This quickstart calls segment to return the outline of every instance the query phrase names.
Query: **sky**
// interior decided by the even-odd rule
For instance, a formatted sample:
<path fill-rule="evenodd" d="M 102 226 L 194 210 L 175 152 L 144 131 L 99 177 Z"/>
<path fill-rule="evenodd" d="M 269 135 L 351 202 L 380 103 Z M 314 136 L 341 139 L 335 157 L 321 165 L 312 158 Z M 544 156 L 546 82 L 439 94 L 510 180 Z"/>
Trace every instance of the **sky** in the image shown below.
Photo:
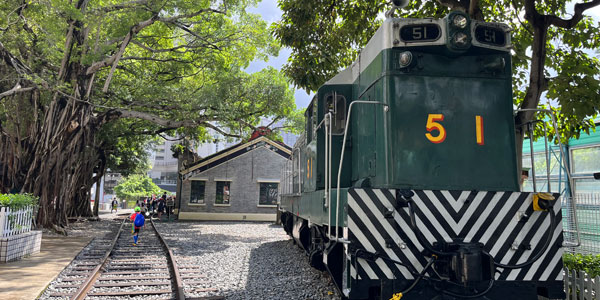
<path fill-rule="evenodd" d="M 281 67 L 286 63 L 288 58 L 292 52 L 292 50 L 288 48 L 281 48 L 277 57 L 270 57 L 268 62 L 260 61 L 253 61 L 246 69 L 246 71 L 251 73 L 259 71 L 268 66 L 281 70 Z M 270 24 L 281 19 L 281 11 L 277 5 L 277 0 L 264 0 L 259 3 L 257 7 L 248 9 L 248 12 L 259 14 Z M 308 94 L 303 90 L 296 89 L 295 95 L 296 99 L 296 108 L 306 108 L 312 99 L 314 94 Z"/>
<path fill-rule="evenodd" d="M 277 6 L 277 0 L 264 0 L 259 3 L 257 7 L 248 9 L 248 12 L 260 14 L 264 20 L 270 23 L 277 21 L 281 19 L 282 12 Z M 291 49 L 287 48 L 282 48 L 279 53 L 279 57 L 270 57 L 268 62 L 260 61 L 253 61 L 245 71 L 252 73 L 260 70 L 268 66 L 271 66 L 279 70 L 286 62 L 291 53 Z M 306 108 L 310 102 L 314 94 L 307 94 L 305 90 L 296 89 L 295 94 L 296 104 L 297 108 Z"/>
<path fill-rule="evenodd" d="M 260 14 L 264 20 L 270 23 L 280 20 L 282 13 L 277 4 L 277 0 L 264 0 L 259 3 L 257 7 L 248 9 L 249 12 Z M 279 70 L 286 62 L 291 53 L 291 49 L 287 48 L 282 48 L 279 53 L 279 57 L 270 57 L 267 62 L 261 61 L 253 61 L 245 71 L 252 73 L 260 70 L 268 66 L 271 66 Z M 306 108 L 310 102 L 314 94 L 308 94 L 303 90 L 296 89 L 295 94 L 297 108 Z M 598 6 L 588 10 L 583 14 L 593 16 L 595 20 L 600 20 L 600 6 Z M 572 5 L 569 11 L 572 11 Z"/>

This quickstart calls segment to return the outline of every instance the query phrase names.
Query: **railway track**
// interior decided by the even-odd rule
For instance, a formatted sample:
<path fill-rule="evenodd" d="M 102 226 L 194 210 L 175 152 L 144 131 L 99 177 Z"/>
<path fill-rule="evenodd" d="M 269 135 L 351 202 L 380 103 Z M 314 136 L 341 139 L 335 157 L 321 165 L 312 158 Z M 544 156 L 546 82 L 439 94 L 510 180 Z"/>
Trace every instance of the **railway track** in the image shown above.
<path fill-rule="evenodd" d="M 140 231 L 138 245 L 133 245 L 131 235 L 129 234 L 130 226 L 124 219 L 117 232 L 111 240 L 104 238 L 94 241 L 95 245 L 80 255 L 77 260 L 73 262 L 74 266 L 59 278 L 60 283 L 54 285 L 52 289 L 61 291 L 47 294 L 49 299 L 69 299 L 73 300 L 86 299 L 174 299 L 181 300 L 186 299 L 183 290 L 183 279 L 197 279 L 202 278 L 202 274 L 198 274 L 198 270 L 188 269 L 180 272 L 172 252 L 159 233 L 151 219 L 148 226 Z"/>

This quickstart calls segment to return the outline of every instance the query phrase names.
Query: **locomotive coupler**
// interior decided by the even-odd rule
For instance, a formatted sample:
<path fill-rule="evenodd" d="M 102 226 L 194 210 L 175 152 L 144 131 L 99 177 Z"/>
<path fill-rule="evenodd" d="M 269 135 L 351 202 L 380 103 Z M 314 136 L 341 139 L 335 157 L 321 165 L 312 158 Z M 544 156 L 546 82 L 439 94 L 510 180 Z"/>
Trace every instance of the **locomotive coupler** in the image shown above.
<path fill-rule="evenodd" d="M 495 270 L 493 259 L 489 254 L 484 251 L 482 243 L 470 242 L 463 242 L 459 240 L 451 242 L 435 242 L 432 248 L 446 254 L 438 256 L 434 264 L 435 269 L 442 279 L 450 281 L 465 286 L 493 279 Z"/>

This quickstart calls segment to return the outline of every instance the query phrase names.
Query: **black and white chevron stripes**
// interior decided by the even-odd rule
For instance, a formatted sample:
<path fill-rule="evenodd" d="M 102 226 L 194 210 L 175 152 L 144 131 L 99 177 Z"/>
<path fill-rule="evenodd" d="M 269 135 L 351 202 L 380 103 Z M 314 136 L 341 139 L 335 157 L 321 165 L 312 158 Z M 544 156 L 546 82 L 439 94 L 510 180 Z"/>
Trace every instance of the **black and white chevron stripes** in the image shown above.
<path fill-rule="evenodd" d="M 547 212 L 534 211 L 531 207 L 533 193 L 506 192 L 419 190 L 414 190 L 415 213 L 418 227 L 425 238 L 432 244 L 436 241 L 444 240 L 450 242 L 458 238 L 462 239 L 466 242 L 481 242 L 496 262 L 512 265 L 525 262 L 543 248 L 550 222 Z M 426 259 L 421 253 L 423 247 L 409 226 L 410 218 L 408 209 L 397 207 L 394 189 L 348 189 L 347 237 L 350 241 L 353 249 L 363 249 L 372 253 L 378 253 L 406 264 L 409 268 L 379 258 L 374 262 L 358 258 L 351 268 L 350 273 L 353 279 L 414 279 L 408 268 L 419 273 L 427 263 Z M 503 270 L 495 276 L 498 281 L 551 281 L 562 280 L 562 244 L 563 240 L 560 201 L 556 201 L 554 206 L 555 216 L 555 228 L 550 246 L 534 264 L 521 269 Z M 393 216 L 385 218 L 386 211 L 394 211 Z"/>

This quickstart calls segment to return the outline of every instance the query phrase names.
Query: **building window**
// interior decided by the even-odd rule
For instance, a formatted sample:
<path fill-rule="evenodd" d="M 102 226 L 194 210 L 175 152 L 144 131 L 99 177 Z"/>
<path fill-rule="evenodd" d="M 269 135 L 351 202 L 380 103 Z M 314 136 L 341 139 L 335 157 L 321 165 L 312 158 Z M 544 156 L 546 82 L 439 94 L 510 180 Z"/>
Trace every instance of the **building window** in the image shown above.
<path fill-rule="evenodd" d="M 278 183 L 260 183 L 260 190 L 259 205 L 277 205 L 278 195 Z"/>
<path fill-rule="evenodd" d="M 566 177 L 563 166 L 564 162 L 560 154 L 560 150 L 556 148 L 549 152 L 550 188 L 548 188 L 548 170 L 547 159 L 544 152 L 534 152 L 534 163 L 535 173 L 536 191 L 549 192 L 555 192 L 560 193 L 566 188 L 567 184 Z M 531 155 L 527 153 L 524 153 L 522 159 L 522 166 L 524 170 L 528 170 L 528 177 L 523 181 L 522 188 L 522 192 L 533 192 L 533 172 L 531 169 Z"/>
<path fill-rule="evenodd" d="M 155 159 L 158 160 L 164 160 L 164 156 L 156 156 Z"/>
<path fill-rule="evenodd" d="M 584 194 L 593 194 L 600 193 L 600 186 L 599 181 L 594 179 L 593 174 L 600 171 L 600 160 L 597 159 L 600 155 L 600 146 L 591 146 L 593 147 L 575 148 L 571 150 L 571 164 L 575 188 L 574 186 L 575 193 L 579 195 Z"/>
<path fill-rule="evenodd" d="M 230 204 L 230 182 L 228 181 L 217 181 L 216 184 L 216 195 L 215 204 Z"/>
<path fill-rule="evenodd" d="M 552 180 L 551 178 L 550 185 L 550 192 L 560 193 L 566 186 L 566 181 Z M 536 191 L 548 192 L 548 182 L 546 178 L 536 178 Z M 523 192 L 533 192 L 533 184 L 531 179 L 528 179 L 523 182 Z"/>
<path fill-rule="evenodd" d="M 574 181 L 575 188 L 576 194 L 600 194 L 600 184 L 598 184 L 598 180 L 596 180 L 593 178 L 575 178 Z"/>
<path fill-rule="evenodd" d="M 199 204 L 204 204 L 205 202 L 205 181 L 197 180 L 191 180 L 191 190 L 190 203 Z"/>
<path fill-rule="evenodd" d="M 534 157 L 535 159 L 534 164 L 536 176 L 546 176 L 548 168 L 546 162 L 545 152 L 535 152 Z M 550 153 L 550 175 L 559 175 L 561 171 L 562 167 L 560 157 L 560 153 L 558 149 L 557 149 Z M 531 175 L 531 154 L 523 154 L 522 167 L 530 169 L 530 177 Z"/>
<path fill-rule="evenodd" d="M 572 149 L 572 161 L 573 169 L 572 173 L 577 174 L 591 174 L 600 171 L 600 160 L 597 158 L 600 157 L 600 147 L 597 146 L 595 147 L 580 148 Z"/>

